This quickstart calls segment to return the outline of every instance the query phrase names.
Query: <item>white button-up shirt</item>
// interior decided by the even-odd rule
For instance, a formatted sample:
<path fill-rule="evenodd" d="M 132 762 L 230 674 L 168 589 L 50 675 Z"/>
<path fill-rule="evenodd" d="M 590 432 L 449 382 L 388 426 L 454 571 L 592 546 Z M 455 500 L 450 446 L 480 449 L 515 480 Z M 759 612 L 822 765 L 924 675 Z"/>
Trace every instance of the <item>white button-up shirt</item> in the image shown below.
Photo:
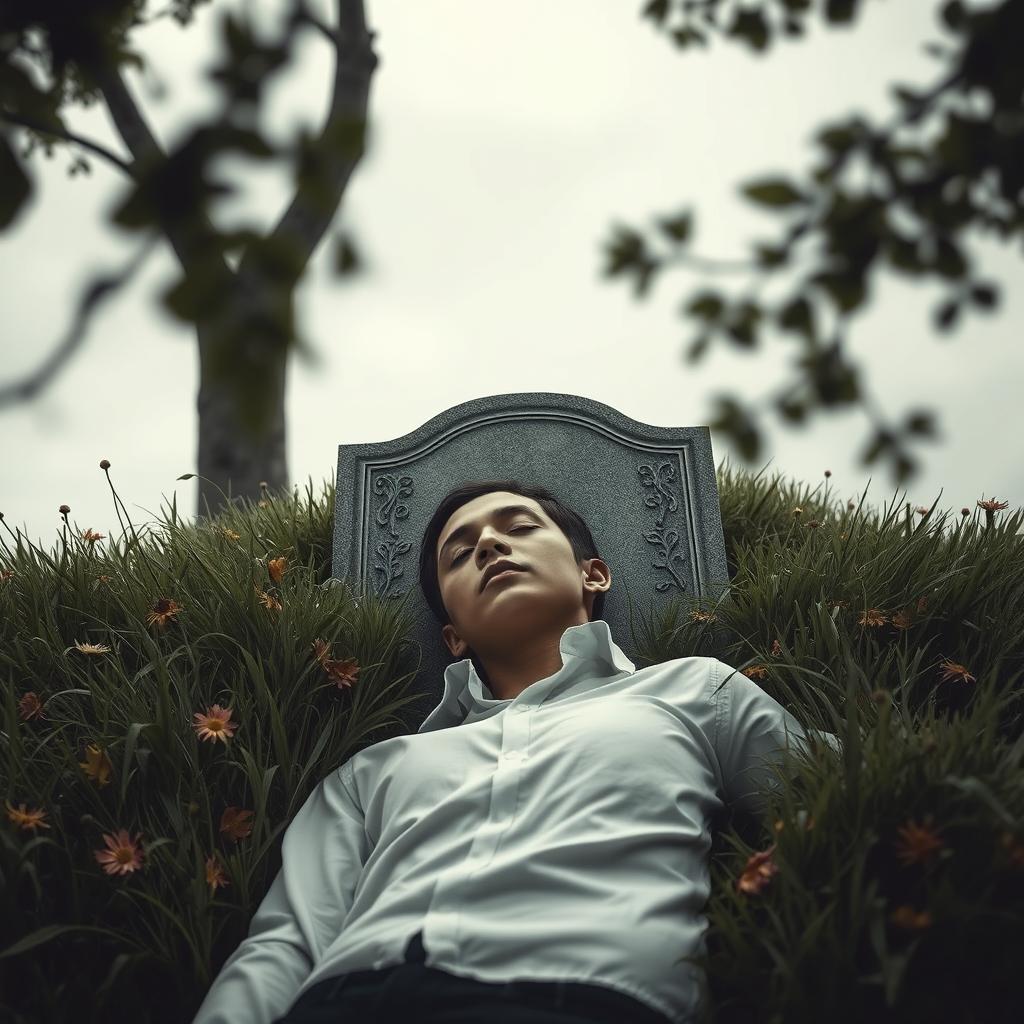
<path fill-rule="evenodd" d="M 613 641 L 606 621 L 598 620 L 567 628 L 559 643 L 563 667 L 511 699 L 495 699 L 468 658 L 446 668 L 444 696 L 416 733 L 383 740 L 360 751 L 316 786 L 284 834 L 281 868 L 251 922 L 247 937 L 226 961 L 195 1017 L 194 1024 L 267 1024 L 284 1014 L 308 988 L 330 977 L 400 964 L 409 937 L 422 929 L 427 966 L 484 982 L 561 980 L 614 987 L 680 1023 L 694 1018 L 703 973 L 679 958 L 705 951 L 712 818 L 729 802 L 757 814 L 784 746 L 805 748 L 808 729 L 747 677 L 712 657 L 685 657 L 638 670 Z M 836 736 L 816 733 L 835 749 Z"/>

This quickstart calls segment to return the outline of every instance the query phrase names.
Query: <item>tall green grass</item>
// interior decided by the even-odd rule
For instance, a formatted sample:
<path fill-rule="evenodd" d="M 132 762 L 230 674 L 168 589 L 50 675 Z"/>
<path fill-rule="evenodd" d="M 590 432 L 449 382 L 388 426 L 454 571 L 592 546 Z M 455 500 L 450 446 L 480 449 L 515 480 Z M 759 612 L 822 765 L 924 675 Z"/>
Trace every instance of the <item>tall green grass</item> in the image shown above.
<path fill-rule="evenodd" d="M 364 746 L 409 730 L 400 710 L 419 696 L 405 606 L 325 585 L 330 573 L 333 488 L 270 495 L 199 523 L 184 521 L 172 503 L 151 525 L 132 524 L 112 485 L 123 535 L 88 541 L 67 517 L 56 544 L 47 551 L 1 523 L 0 586 L 0 791 L 0 1019 L 14 1024 L 67 1021 L 189 1021 L 227 956 L 236 948 L 279 866 L 281 836 L 314 784 Z M 637 610 L 635 630 L 641 665 L 692 655 L 712 655 L 743 670 L 799 717 L 841 737 L 842 755 L 823 748 L 793 759 L 762 820 L 725 817 L 714 839 L 706 969 L 714 1021 L 1016 1021 L 1021 1000 L 1012 966 L 1024 957 L 1024 750 L 1018 706 L 1024 655 L 1024 564 L 1020 511 L 919 512 L 897 502 L 879 512 L 810 487 L 723 468 L 717 474 L 732 588 L 718 606 L 674 604 L 657 616 Z M 135 859 L 114 874 L 96 857 L 125 838 Z"/>

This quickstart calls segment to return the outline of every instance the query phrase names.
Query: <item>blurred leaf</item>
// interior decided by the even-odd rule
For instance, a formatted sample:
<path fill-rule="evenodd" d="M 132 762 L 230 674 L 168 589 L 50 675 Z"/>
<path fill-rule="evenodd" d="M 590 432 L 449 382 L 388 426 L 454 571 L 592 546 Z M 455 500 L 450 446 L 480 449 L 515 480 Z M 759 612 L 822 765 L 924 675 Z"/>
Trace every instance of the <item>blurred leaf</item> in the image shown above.
<path fill-rule="evenodd" d="M 777 207 L 783 207 L 807 203 L 807 198 L 792 184 L 785 179 L 777 178 L 768 178 L 742 186 L 741 191 L 753 201 L 762 205 Z"/>
<path fill-rule="evenodd" d="M 659 221 L 659 226 L 673 243 L 682 243 L 688 240 L 692 227 L 692 214 L 688 211 L 675 217 Z"/>
<path fill-rule="evenodd" d="M 33 184 L 25 172 L 9 143 L 5 133 L 0 133 L 0 180 L 3 184 L 0 188 L 0 231 L 10 227 L 16 220 L 19 214 L 25 207 L 33 193 Z"/>

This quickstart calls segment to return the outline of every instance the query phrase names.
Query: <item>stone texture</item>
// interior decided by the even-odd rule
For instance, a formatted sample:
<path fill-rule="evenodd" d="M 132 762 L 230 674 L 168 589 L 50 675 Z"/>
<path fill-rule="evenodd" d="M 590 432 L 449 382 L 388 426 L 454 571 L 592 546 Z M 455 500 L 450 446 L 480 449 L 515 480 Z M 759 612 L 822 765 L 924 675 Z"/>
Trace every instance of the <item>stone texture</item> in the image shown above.
<path fill-rule="evenodd" d="M 543 485 L 576 510 L 589 525 L 601 556 L 614 573 L 603 614 L 619 647 L 636 663 L 638 648 L 630 629 L 629 598 L 648 615 L 677 598 L 687 604 L 719 600 L 729 583 L 710 432 L 707 426 L 664 428 L 633 420 L 607 405 L 580 396 L 556 393 L 518 393 L 475 399 L 446 410 L 405 436 L 384 442 L 339 445 L 332 575 L 348 581 L 358 593 L 373 593 L 386 600 L 405 599 L 416 628 L 410 639 L 422 649 L 422 662 L 411 692 L 422 692 L 422 699 L 402 710 L 402 718 L 416 728 L 442 695 L 444 668 L 452 661 L 418 583 L 419 548 L 426 524 L 444 495 L 455 486 L 477 479 L 511 479 Z"/>

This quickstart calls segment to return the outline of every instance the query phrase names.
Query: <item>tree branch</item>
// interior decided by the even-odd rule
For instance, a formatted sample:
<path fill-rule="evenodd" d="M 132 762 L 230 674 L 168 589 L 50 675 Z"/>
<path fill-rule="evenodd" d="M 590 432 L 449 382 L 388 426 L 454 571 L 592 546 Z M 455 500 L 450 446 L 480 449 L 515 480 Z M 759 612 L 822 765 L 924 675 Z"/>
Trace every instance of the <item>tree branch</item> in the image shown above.
<path fill-rule="evenodd" d="M 372 49 L 374 34 L 366 30 L 363 0 L 338 0 L 338 29 L 335 33 L 307 14 L 302 15 L 334 43 L 337 55 L 330 108 L 320 134 L 312 145 L 316 157 L 323 162 L 312 188 L 300 181 L 289 206 L 266 240 L 271 248 L 282 247 L 298 267 L 305 267 L 334 217 L 351 175 L 365 151 L 365 146 L 361 141 L 356 152 L 346 152 L 339 144 L 347 131 L 358 130 L 365 132 L 370 81 L 379 60 Z M 238 266 L 240 275 L 248 268 L 248 251 Z"/>
<path fill-rule="evenodd" d="M 65 338 L 37 369 L 21 380 L 0 386 L 0 408 L 33 398 L 51 382 L 83 343 L 93 310 L 101 301 L 114 294 L 136 274 L 153 248 L 157 235 L 150 235 L 141 250 L 127 261 L 123 270 L 111 276 L 101 276 L 93 279 L 79 304 L 74 321 Z"/>
<path fill-rule="evenodd" d="M 112 119 L 125 144 L 139 165 L 167 158 L 131 95 L 118 67 L 98 66 L 90 68 L 103 95 Z M 218 235 L 210 221 L 201 211 L 197 211 L 197 220 L 202 229 L 198 234 L 188 231 L 183 225 L 171 224 L 164 225 L 164 231 L 183 269 L 187 270 L 196 259 L 210 260 L 211 247 L 210 240 Z M 223 257 L 218 261 L 226 275 L 233 273 Z"/>
<path fill-rule="evenodd" d="M 134 168 L 114 153 L 97 143 L 68 131 L 63 126 L 57 127 L 51 127 L 33 118 L 0 109 L 0 119 L 14 125 L 29 129 L 39 134 L 52 136 L 78 145 L 104 158 L 130 177 L 134 178 Z"/>

